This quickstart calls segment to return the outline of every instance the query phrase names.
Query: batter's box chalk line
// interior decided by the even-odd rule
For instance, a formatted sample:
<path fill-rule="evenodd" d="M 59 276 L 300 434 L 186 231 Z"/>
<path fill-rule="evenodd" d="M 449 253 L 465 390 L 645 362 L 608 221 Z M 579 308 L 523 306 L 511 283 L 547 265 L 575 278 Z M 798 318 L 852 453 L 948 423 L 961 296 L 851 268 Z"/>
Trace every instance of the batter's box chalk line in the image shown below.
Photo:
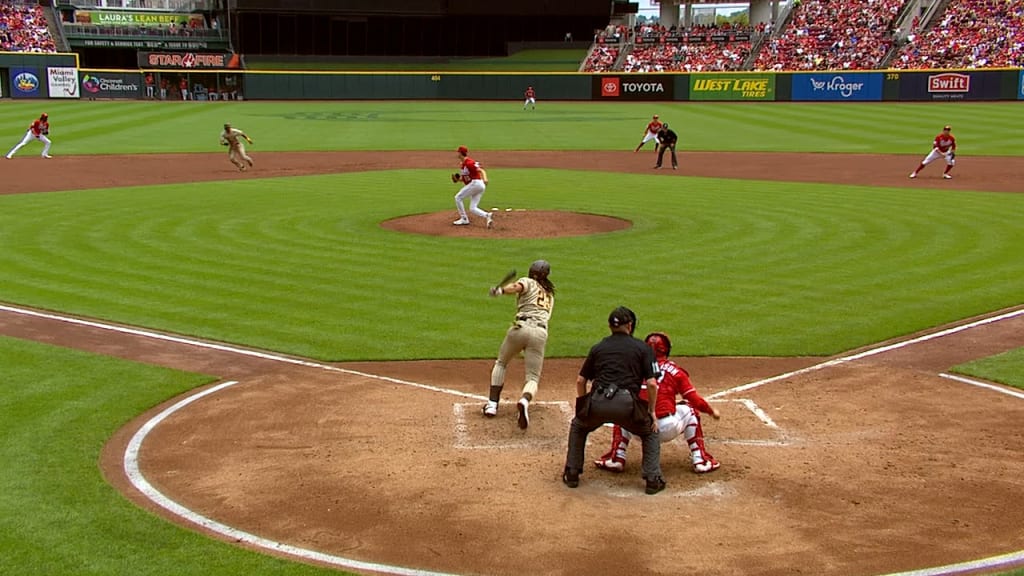
<path fill-rule="evenodd" d="M 460 449 L 526 449 L 549 448 L 553 446 L 564 446 L 565 437 L 539 437 L 535 435 L 523 434 L 520 439 L 500 438 L 479 438 L 480 434 L 472 434 L 468 418 L 486 419 L 481 413 L 482 403 L 453 403 L 454 429 L 453 447 Z M 531 408 L 538 406 L 555 406 L 564 418 L 566 425 L 572 420 L 574 413 L 569 403 L 565 401 L 535 401 L 530 403 Z"/>

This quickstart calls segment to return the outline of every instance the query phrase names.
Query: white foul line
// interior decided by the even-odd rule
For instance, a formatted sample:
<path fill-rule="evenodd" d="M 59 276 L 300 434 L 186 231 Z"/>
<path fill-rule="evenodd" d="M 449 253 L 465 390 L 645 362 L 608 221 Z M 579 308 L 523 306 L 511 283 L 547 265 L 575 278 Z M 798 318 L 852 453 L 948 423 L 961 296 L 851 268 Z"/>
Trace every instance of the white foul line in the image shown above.
<path fill-rule="evenodd" d="M 1024 399 L 1024 392 L 996 385 L 962 376 L 945 373 L 940 373 L 938 376 L 978 387 L 984 388 L 1015 397 L 1020 399 Z"/>
<path fill-rule="evenodd" d="M 311 361 L 258 351 L 144 330 L 107 324 L 32 310 L 0 305 L 0 310 L 22 315 L 31 316 L 99 329 L 170 342 L 226 352 L 273 361 L 314 368 L 372 379 L 478 400 L 488 400 L 485 396 L 383 376 L 366 373 Z"/>
<path fill-rule="evenodd" d="M 983 325 L 1015 317 L 1024 314 L 1024 308 L 1010 312 L 969 323 L 904 341 L 871 349 L 858 353 L 830 360 L 814 365 L 711 394 L 706 399 L 718 398 L 726 395 L 756 388 L 770 383 L 830 367 L 926 341 L 942 337 Z"/>

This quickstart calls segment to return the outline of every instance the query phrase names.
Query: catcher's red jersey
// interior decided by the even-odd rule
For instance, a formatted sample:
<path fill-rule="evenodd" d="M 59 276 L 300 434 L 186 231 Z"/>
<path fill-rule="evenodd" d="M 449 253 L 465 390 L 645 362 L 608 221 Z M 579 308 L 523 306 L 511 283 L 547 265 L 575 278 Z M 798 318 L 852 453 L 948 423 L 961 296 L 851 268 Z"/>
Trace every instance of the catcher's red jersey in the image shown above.
<path fill-rule="evenodd" d="M 950 151 L 955 151 L 956 147 L 955 138 L 952 134 L 940 133 L 934 140 L 933 146 L 941 152 L 944 153 Z"/>
<path fill-rule="evenodd" d="M 675 413 L 676 409 L 676 396 L 680 396 L 693 408 L 704 413 L 711 414 L 712 410 L 705 400 L 699 394 L 690 381 L 687 371 L 671 360 L 666 359 L 657 361 L 661 374 L 658 384 L 658 395 L 655 408 L 655 412 L 658 417 L 662 417 L 668 414 Z M 640 392 L 642 398 L 647 399 L 646 388 Z"/>

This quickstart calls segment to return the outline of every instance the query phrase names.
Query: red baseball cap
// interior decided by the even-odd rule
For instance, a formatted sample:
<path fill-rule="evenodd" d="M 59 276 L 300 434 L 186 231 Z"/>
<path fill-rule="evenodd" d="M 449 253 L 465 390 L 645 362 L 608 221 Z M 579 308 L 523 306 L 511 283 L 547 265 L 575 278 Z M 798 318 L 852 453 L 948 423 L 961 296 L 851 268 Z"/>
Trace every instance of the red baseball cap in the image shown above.
<path fill-rule="evenodd" d="M 943 129 L 945 131 L 949 131 L 951 130 L 951 126 L 949 125 L 945 125 Z"/>
<path fill-rule="evenodd" d="M 653 114 L 653 119 L 658 119 L 659 117 L 656 113 L 654 116 Z"/>
<path fill-rule="evenodd" d="M 457 150 L 459 154 L 467 155 L 468 153 L 468 148 L 465 146 L 459 146 Z"/>

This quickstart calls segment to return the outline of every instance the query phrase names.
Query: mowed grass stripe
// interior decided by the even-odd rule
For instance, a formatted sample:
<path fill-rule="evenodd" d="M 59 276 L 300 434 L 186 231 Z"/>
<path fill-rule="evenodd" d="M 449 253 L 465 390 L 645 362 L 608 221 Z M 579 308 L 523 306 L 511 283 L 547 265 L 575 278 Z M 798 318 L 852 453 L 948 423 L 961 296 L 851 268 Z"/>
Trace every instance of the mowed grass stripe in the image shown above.
<path fill-rule="evenodd" d="M 635 223 L 631 230 L 587 237 L 534 240 L 458 239 L 399 234 L 379 228 L 379 221 L 404 214 L 452 210 L 451 194 L 438 170 L 351 174 L 0 198 L 2 238 L 19 240 L 18 249 L 0 254 L 0 299 L 79 313 L 327 359 L 488 357 L 510 313 L 508 305 L 484 297 L 492 276 L 542 257 L 552 260 L 560 295 L 550 352 L 555 356 L 579 356 L 582 344 L 602 331 L 592 313 L 625 302 L 658 323 L 658 328 L 682 333 L 679 353 L 775 355 L 829 354 L 1019 302 L 1021 266 L 1014 247 L 1024 239 L 1016 221 L 1023 199 L 1016 195 L 908 190 L 611 174 L 589 179 L 584 171 L 507 170 L 482 205 L 575 210 L 626 217 Z"/>
<path fill-rule="evenodd" d="M 1024 148 L 1009 126 L 1016 126 L 1020 103 L 736 103 L 662 102 L 644 103 L 554 102 L 541 100 L 537 111 L 523 111 L 520 101 L 457 102 L 453 101 L 397 102 L 340 101 L 336 102 L 46 102 L 53 123 L 54 155 L 169 152 L 222 152 L 216 140 L 224 121 L 248 131 L 256 141 L 253 152 L 304 150 L 396 150 L 451 149 L 465 143 L 475 150 L 632 150 L 652 114 L 658 113 L 679 131 L 683 150 L 790 151 L 849 153 L 923 154 L 928 151 L 932 137 L 948 123 L 963 142 L 962 155 L 1020 155 Z M 13 101 L 0 109 L 0 129 L 13 135 L 22 134 L 40 111 L 37 103 Z"/>

